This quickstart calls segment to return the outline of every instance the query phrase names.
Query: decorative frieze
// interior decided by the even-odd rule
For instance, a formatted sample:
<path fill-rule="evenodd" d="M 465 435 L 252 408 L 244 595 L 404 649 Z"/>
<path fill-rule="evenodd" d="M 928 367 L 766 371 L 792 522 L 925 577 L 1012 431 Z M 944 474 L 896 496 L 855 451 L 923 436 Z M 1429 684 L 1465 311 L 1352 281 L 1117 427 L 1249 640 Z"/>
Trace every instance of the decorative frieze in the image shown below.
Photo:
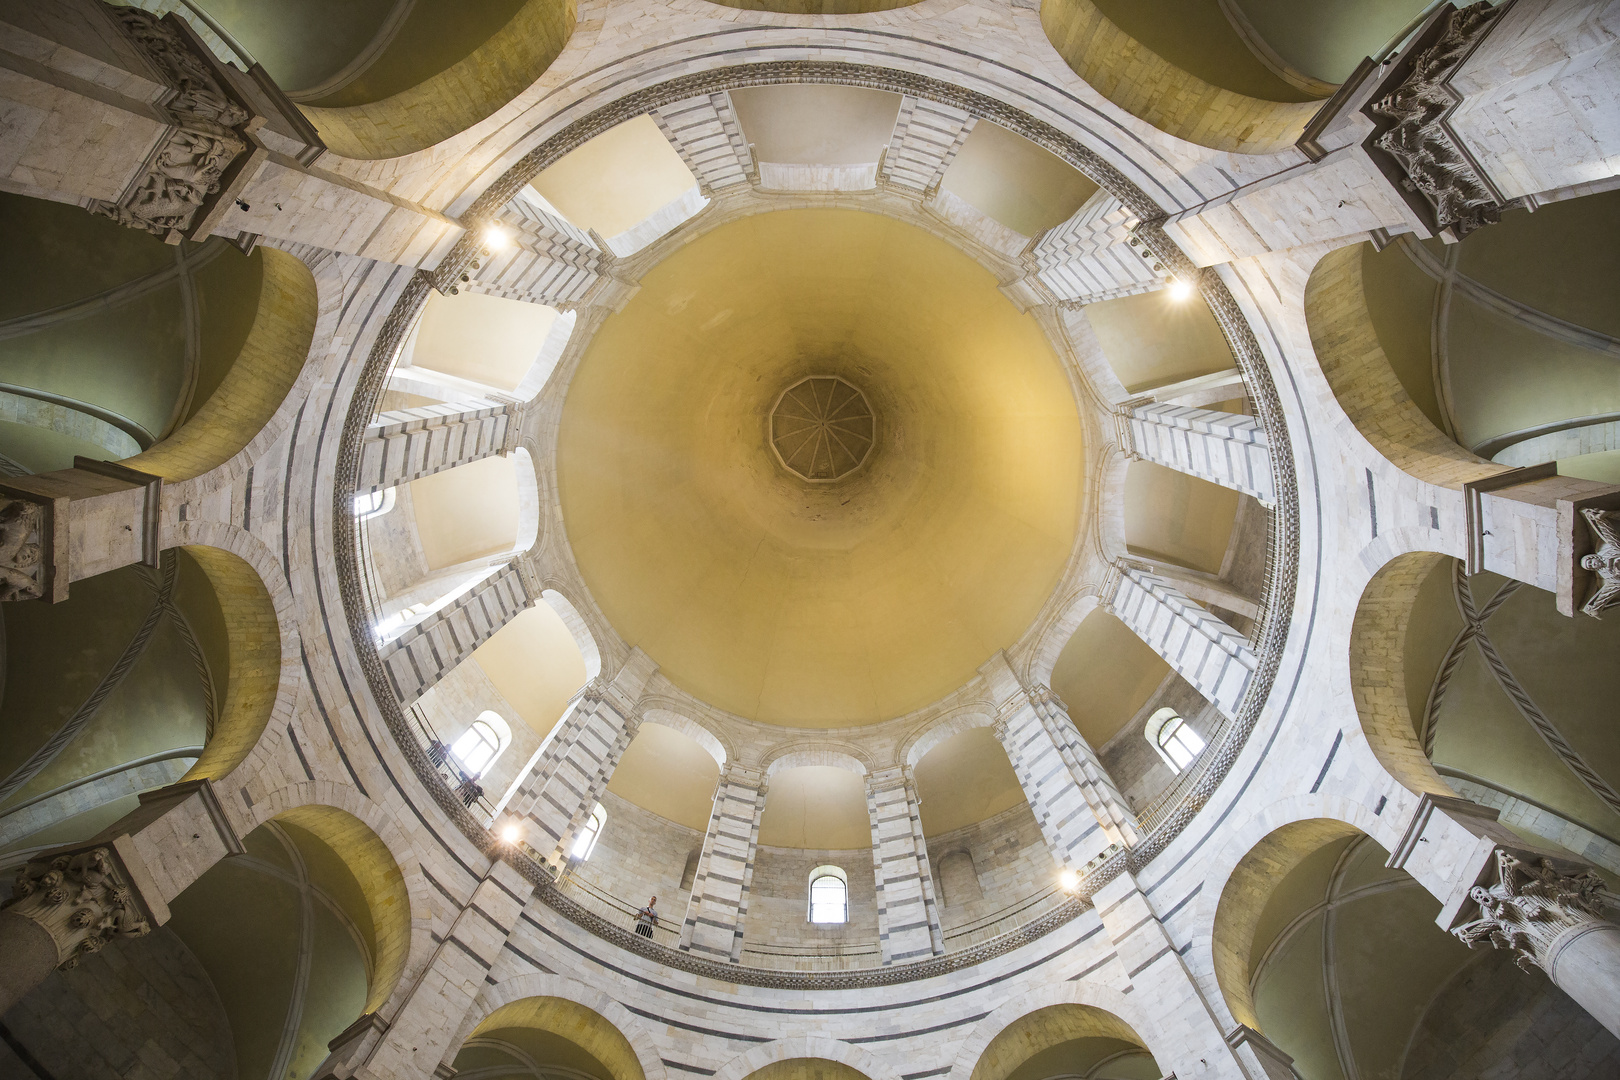
<path fill-rule="evenodd" d="M 1448 229 L 1459 239 L 1481 226 L 1499 221 L 1503 203 L 1445 121 L 1462 100 L 1447 83 L 1499 18 L 1502 9 L 1484 1 L 1450 12 L 1439 38 L 1415 57 L 1404 80 L 1391 92 L 1368 105 L 1369 113 L 1385 122 L 1372 144 L 1395 161 L 1403 175 L 1401 186 L 1427 200 L 1441 230 Z"/>
<path fill-rule="evenodd" d="M 242 129 L 252 118 L 249 111 L 227 93 L 213 72 L 210 60 L 197 53 L 175 25 L 139 8 L 119 7 L 111 15 L 177 91 L 164 105 L 176 122 L 151 153 L 144 174 L 135 178 L 119 201 L 91 200 L 86 208 L 94 213 L 167 239 L 177 239 L 191 227 L 199 209 L 225 184 L 226 172 L 249 147 Z"/>
<path fill-rule="evenodd" d="M 150 932 L 151 923 L 135 895 L 126 874 L 109 848 L 99 847 L 28 862 L 19 870 L 11 898 L 3 909 L 29 919 L 44 929 L 57 947 L 59 970 L 75 968 L 82 955 L 98 953 L 116 938 L 141 936 Z"/>

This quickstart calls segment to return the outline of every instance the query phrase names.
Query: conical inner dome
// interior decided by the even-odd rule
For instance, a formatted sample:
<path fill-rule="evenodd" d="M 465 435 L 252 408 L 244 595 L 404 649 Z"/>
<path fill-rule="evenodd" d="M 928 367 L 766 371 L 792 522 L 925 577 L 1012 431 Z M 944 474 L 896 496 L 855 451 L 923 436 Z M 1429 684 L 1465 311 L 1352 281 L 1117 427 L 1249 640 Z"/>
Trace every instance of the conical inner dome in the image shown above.
<path fill-rule="evenodd" d="M 570 386 L 559 439 L 558 476 L 566 531 L 585 580 L 618 633 L 648 653 L 677 685 L 720 708 L 770 722 L 836 727 L 898 716 L 949 693 L 1026 630 L 1058 580 L 1075 538 L 1081 498 L 1081 429 L 1070 384 L 1039 326 L 998 292 L 993 276 L 956 248 L 920 229 L 885 217 L 841 210 L 794 210 L 749 217 L 718 227 L 670 256 L 644 277 L 640 293 L 599 330 Z"/>

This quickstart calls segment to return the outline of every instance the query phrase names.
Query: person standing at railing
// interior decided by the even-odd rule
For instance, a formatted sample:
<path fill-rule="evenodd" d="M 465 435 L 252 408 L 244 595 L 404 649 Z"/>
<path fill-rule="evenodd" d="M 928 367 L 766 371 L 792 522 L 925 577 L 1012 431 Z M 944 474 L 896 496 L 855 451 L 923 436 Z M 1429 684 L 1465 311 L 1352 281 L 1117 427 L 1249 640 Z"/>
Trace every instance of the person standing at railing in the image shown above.
<path fill-rule="evenodd" d="M 649 899 L 649 904 L 638 912 L 635 931 L 638 935 L 650 939 L 654 936 L 653 931 L 659 920 L 659 916 L 656 910 L 656 895 Z"/>

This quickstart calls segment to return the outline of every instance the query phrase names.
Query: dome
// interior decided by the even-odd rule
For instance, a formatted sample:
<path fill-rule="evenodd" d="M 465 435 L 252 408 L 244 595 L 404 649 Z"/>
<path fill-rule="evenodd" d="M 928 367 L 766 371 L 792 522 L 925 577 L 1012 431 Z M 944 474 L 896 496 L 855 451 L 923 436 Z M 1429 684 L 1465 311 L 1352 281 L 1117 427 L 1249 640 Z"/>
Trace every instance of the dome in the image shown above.
<path fill-rule="evenodd" d="M 463 1080 L 1541 1080 L 1620 1075 L 1620 579 L 1620 171 L 1620 0 L 1434 4 L 1402 0 L 356 0 L 343 4 L 246 0 L 34 0 L 0 16 L 0 882 L 0 1076 Z"/>
<path fill-rule="evenodd" d="M 642 280 L 640 291 L 598 330 L 569 386 L 558 435 L 557 468 L 561 513 L 584 581 L 614 627 L 685 691 L 723 710 L 771 723 L 826 727 L 875 722 L 922 707 L 966 682 L 989 656 L 1019 639 L 1057 583 L 1074 543 L 1083 498 L 1081 425 L 1070 384 L 1037 323 L 996 290 L 995 280 L 968 257 L 913 225 L 850 210 L 799 210 L 753 216 L 719 226 L 675 252 Z M 807 482 L 771 450 L 773 414 L 796 389 L 815 379 L 837 379 L 877 417 L 871 447 L 834 483 Z"/>

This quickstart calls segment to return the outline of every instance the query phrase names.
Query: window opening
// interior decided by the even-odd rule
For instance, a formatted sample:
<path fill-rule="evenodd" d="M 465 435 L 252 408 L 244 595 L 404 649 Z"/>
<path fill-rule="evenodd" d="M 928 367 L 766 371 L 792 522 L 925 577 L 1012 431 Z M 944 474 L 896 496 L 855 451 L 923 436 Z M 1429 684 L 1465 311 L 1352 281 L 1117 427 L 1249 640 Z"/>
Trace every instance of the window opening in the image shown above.
<path fill-rule="evenodd" d="M 389 512 L 396 503 L 396 488 L 390 487 L 381 491 L 358 494 L 354 496 L 353 509 L 357 519 L 364 520 L 379 517 Z"/>
<path fill-rule="evenodd" d="M 485 711 L 452 744 L 450 751 L 465 772 L 475 777 L 482 776 L 504 748 L 510 738 L 508 726 L 496 713 Z"/>
<path fill-rule="evenodd" d="M 1174 773 L 1180 773 L 1193 763 L 1206 746 L 1204 739 L 1180 716 L 1170 709 L 1160 709 L 1150 718 L 1145 732 L 1150 742 Z"/>
<path fill-rule="evenodd" d="M 811 872 L 809 887 L 809 922 L 816 924 L 828 925 L 846 923 L 848 916 L 848 893 L 846 876 L 840 868 L 831 865 L 818 867 Z"/>
<path fill-rule="evenodd" d="M 574 859 L 583 861 L 589 858 L 605 824 L 605 808 L 598 802 L 571 849 L 570 855 Z"/>

